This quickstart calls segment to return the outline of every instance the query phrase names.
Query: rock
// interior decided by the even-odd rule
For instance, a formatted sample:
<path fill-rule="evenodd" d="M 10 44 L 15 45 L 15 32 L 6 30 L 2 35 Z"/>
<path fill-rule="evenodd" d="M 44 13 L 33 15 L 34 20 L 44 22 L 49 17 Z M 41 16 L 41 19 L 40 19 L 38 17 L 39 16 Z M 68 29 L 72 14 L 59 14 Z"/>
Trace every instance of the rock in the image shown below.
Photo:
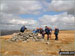
<path fill-rule="evenodd" d="M 13 34 L 12 38 L 8 39 L 11 41 L 12 41 L 16 42 L 20 40 L 25 41 L 29 41 L 31 39 L 37 41 L 41 39 L 42 38 L 39 33 L 39 36 L 38 33 L 32 33 L 32 31 L 28 30 L 27 30 L 23 33 L 21 33 L 21 32 Z"/>
<path fill-rule="evenodd" d="M 46 44 L 51 44 L 48 42 L 46 42 Z"/>

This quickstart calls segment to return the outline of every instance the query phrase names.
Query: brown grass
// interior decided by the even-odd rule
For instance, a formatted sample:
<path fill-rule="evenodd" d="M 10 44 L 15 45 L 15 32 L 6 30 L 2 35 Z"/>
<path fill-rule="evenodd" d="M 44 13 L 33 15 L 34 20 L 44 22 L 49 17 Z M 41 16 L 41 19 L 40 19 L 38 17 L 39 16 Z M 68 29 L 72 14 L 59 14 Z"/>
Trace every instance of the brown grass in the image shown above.
<path fill-rule="evenodd" d="M 49 42 L 49 44 L 46 44 L 46 39 L 47 39 L 45 35 L 45 41 L 43 41 L 35 42 L 31 40 L 28 42 L 21 42 L 23 41 L 15 42 L 8 42 L 7 39 L 11 38 L 12 35 L 5 36 L 1 36 L 0 39 L 0 54 L 1 52 L 2 56 L 13 55 L 18 55 L 16 56 L 20 55 L 25 56 L 36 55 L 34 56 L 39 55 L 37 56 L 43 55 L 47 56 L 48 55 L 52 55 L 50 56 L 54 55 L 58 55 L 59 49 L 63 50 L 64 51 L 74 51 L 75 50 L 74 45 L 74 31 L 60 31 L 59 36 L 59 40 L 58 41 L 54 40 L 55 38 L 54 33 L 53 35 L 54 31 L 52 34 L 51 39 Z"/>

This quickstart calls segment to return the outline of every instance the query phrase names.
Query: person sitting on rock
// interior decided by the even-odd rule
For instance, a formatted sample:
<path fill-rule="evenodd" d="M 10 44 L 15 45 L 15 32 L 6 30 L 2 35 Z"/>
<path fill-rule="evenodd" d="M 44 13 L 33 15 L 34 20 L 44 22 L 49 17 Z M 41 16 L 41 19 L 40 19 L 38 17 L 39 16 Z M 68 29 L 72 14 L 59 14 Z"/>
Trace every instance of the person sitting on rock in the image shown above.
<path fill-rule="evenodd" d="M 22 26 L 20 30 L 20 32 L 24 32 L 27 28 L 24 26 Z"/>
<path fill-rule="evenodd" d="M 35 33 L 36 33 L 36 30 L 34 28 L 32 32 Z"/>
<path fill-rule="evenodd" d="M 40 30 L 37 26 L 36 31 L 36 33 L 40 33 Z"/>

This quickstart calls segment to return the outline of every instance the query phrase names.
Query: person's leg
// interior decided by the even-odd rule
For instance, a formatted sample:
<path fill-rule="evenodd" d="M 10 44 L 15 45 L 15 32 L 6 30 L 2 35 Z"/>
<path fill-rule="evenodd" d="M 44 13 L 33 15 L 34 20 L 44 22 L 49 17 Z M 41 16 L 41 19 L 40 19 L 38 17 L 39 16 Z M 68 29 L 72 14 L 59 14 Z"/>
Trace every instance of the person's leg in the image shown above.
<path fill-rule="evenodd" d="M 51 38 L 51 33 L 49 36 L 50 40 Z"/>
<path fill-rule="evenodd" d="M 49 40 L 49 34 L 47 34 L 47 40 Z"/>
<path fill-rule="evenodd" d="M 57 37 L 57 41 L 58 39 L 58 33 L 56 37 Z"/>
<path fill-rule="evenodd" d="M 56 36 L 55 40 L 58 40 L 58 34 L 55 34 L 55 38 Z"/>
<path fill-rule="evenodd" d="M 44 39 L 44 34 L 42 34 L 42 38 Z"/>

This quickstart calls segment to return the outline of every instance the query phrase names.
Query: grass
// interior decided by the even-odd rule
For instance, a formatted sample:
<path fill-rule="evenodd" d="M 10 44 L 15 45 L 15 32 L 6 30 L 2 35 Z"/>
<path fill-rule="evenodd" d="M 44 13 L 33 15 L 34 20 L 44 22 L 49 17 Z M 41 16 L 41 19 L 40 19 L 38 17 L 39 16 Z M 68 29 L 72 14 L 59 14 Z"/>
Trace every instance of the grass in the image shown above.
<path fill-rule="evenodd" d="M 6 41 L 10 38 L 11 38 L 11 35 L 5 36 L 1 36 L 0 39 L 0 54 L 3 56 L 15 56 L 13 55 L 20 56 L 32 56 L 32 55 L 36 56 L 37 54 L 37 56 L 41 55 L 45 56 L 49 56 L 52 55 L 50 56 L 55 55 L 57 56 L 59 53 L 59 49 L 61 49 L 63 51 L 74 51 L 75 50 L 74 45 L 74 31 L 60 31 L 59 36 L 59 40 L 57 41 L 54 40 L 55 38 L 54 34 L 52 34 L 52 37 L 50 41 L 49 40 L 49 44 L 46 43 L 46 41 L 41 41 L 37 42 L 32 41 L 26 42 L 10 42 Z M 45 35 L 45 40 L 47 39 Z"/>

